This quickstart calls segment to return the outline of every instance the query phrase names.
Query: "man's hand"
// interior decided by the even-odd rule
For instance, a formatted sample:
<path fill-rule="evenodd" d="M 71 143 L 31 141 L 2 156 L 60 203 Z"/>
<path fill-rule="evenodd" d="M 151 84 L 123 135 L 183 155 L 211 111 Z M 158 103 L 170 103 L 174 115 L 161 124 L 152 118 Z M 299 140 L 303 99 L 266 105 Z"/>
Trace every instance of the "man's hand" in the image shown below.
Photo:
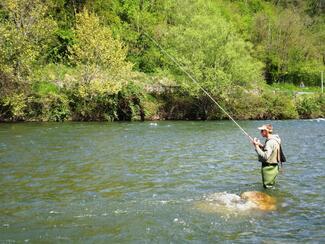
<path fill-rule="evenodd" d="M 263 146 L 257 138 L 254 138 L 252 142 L 254 146 L 257 146 L 262 147 Z"/>

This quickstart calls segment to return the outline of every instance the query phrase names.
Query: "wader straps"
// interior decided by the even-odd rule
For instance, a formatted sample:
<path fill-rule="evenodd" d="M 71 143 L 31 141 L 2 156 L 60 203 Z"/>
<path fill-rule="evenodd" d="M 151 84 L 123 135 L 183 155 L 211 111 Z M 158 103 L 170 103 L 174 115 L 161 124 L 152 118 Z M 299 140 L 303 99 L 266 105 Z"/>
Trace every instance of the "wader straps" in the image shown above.
<path fill-rule="evenodd" d="M 278 163 L 282 164 L 281 165 L 281 169 L 283 167 L 281 159 L 281 146 L 279 143 L 279 147 L 277 151 L 277 159 Z"/>
<path fill-rule="evenodd" d="M 277 149 L 277 160 L 278 164 L 280 161 L 282 164 L 281 160 L 280 151 L 280 143 L 279 146 Z M 282 166 L 282 165 L 281 164 L 281 166 Z"/>

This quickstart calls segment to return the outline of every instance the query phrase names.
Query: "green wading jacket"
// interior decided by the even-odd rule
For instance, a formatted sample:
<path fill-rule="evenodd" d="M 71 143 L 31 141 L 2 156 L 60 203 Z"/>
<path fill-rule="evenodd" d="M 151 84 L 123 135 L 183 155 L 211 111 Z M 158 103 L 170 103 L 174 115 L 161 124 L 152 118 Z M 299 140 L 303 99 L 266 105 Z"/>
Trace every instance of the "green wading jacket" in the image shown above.
<path fill-rule="evenodd" d="M 280 146 L 281 140 L 279 136 L 277 135 L 272 135 L 267 139 L 266 139 L 264 147 L 260 148 L 261 147 L 258 147 L 255 149 L 258 155 L 258 160 L 263 164 L 267 163 L 268 164 L 278 164 L 276 163 L 280 162 Z"/>

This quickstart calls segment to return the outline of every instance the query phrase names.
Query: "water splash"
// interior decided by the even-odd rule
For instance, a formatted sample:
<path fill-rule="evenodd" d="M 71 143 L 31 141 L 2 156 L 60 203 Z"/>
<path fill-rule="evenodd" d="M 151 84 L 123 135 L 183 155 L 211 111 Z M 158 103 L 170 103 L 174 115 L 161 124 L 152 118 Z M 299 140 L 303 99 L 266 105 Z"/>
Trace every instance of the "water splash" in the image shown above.
<path fill-rule="evenodd" d="M 272 197 L 264 193 L 260 192 L 255 192 L 245 192 L 239 196 L 240 195 L 224 192 L 220 192 L 214 193 L 204 196 L 202 201 L 200 201 L 195 204 L 196 208 L 204 212 L 210 212 L 208 213 L 214 212 L 224 214 L 229 214 L 234 213 L 232 214 L 246 213 L 253 210 L 271 211 L 276 209 L 276 200 Z"/>

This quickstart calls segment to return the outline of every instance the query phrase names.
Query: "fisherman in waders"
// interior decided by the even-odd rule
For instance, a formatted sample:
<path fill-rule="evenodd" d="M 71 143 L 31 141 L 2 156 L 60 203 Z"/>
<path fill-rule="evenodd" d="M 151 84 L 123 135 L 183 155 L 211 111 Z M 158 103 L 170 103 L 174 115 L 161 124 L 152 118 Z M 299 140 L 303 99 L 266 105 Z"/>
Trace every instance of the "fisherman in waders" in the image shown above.
<path fill-rule="evenodd" d="M 264 188 L 271 188 L 274 186 L 276 178 L 279 172 L 279 167 L 278 162 L 279 164 L 281 160 L 280 153 L 280 148 L 281 140 L 279 136 L 272 134 L 273 128 L 271 124 L 267 124 L 262 126 L 258 128 L 262 136 L 266 138 L 265 145 L 262 145 L 258 139 L 254 137 L 253 144 L 258 155 L 258 159 L 262 164 L 261 172 L 262 174 L 262 179 Z"/>

